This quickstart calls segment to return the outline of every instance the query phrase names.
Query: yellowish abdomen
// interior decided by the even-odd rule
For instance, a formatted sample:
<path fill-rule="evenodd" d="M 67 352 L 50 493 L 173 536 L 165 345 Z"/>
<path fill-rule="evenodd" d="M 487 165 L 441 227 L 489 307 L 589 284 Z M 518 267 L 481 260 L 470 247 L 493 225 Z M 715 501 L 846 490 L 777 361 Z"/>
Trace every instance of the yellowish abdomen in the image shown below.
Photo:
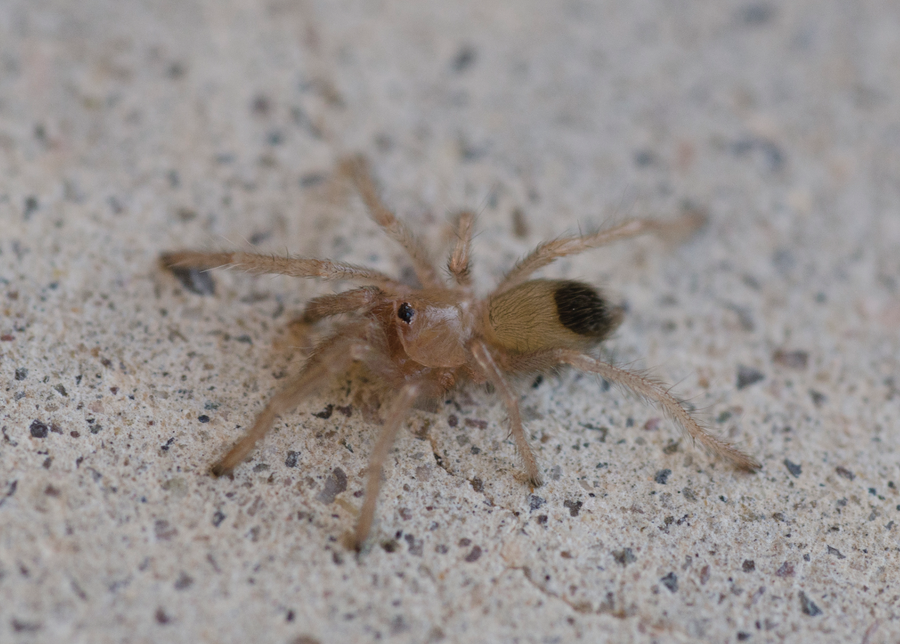
<path fill-rule="evenodd" d="M 597 344 L 610 335 L 621 322 L 622 314 L 621 308 L 612 305 L 594 288 L 578 281 L 531 280 L 492 298 L 488 305 L 486 323 L 489 339 L 511 352 L 520 354 L 555 348 L 585 349 Z"/>

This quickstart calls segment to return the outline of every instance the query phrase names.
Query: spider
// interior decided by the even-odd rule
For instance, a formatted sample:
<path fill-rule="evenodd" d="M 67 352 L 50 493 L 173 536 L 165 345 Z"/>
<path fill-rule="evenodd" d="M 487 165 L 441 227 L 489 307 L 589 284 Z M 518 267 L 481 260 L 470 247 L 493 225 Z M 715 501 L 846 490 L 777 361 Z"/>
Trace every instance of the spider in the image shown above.
<path fill-rule="evenodd" d="M 664 235 L 694 231 L 706 221 L 703 214 L 689 213 L 668 223 L 638 218 L 599 232 L 545 241 L 516 264 L 486 298 L 473 293 L 470 271 L 470 250 L 475 215 L 466 211 L 459 216 L 456 241 L 447 265 L 451 284 L 443 279 L 416 238 L 381 201 L 365 159 L 358 156 L 342 161 L 339 171 L 353 181 L 373 220 L 407 251 L 421 288 L 414 288 L 373 269 L 333 260 L 236 252 L 180 251 L 162 254 L 161 261 L 168 269 L 208 269 L 230 266 L 254 273 L 357 282 L 360 287 L 314 298 L 304 307 L 303 322 L 311 323 L 343 313 L 348 318 L 314 348 L 301 371 L 270 399 L 247 433 L 210 469 L 216 477 L 229 473 L 242 462 L 276 420 L 357 360 L 396 393 L 387 407 L 366 474 L 365 497 L 349 545 L 360 551 L 372 527 L 384 463 L 405 417 L 418 402 L 439 400 L 462 382 L 490 383 L 507 408 L 509 427 L 530 486 L 542 486 L 540 469 L 525 434 L 517 400 L 509 376 L 539 372 L 567 365 L 597 375 L 654 403 L 705 449 L 745 470 L 754 471 L 761 466 L 755 459 L 705 430 L 663 384 L 647 376 L 597 359 L 592 351 L 619 326 L 623 310 L 612 305 L 595 287 L 573 280 L 530 279 L 533 273 L 558 259 L 648 232 Z"/>

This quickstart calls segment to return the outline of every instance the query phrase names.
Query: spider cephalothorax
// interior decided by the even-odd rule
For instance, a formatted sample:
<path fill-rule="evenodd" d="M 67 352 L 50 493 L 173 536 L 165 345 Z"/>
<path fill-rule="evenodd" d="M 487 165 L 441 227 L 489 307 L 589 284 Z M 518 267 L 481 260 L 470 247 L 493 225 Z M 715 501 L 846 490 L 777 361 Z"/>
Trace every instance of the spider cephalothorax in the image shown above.
<path fill-rule="evenodd" d="M 382 467 L 402 421 L 417 401 L 439 398 L 461 382 L 491 383 L 508 408 L 509 424 L 529 483 L 538 487 L 543 480 L 524 431 L 516 398 L 507 376 L 537 372 L 568 365 L 631 390 L 660 407 L 698 443 L 742 469 L 755 470 L 760 466 L 753 458 L 703 429 L 668 389 L 649 377 L 599 360 L 590 352 L 620 324 L 623 313 L 592 286 L 571 280 L 527 279 L 537 270 L 559 258 L 647 232 L 668 233 L 690 231 L 702 225 L 704 217 L 694 212 L 670 222 L 632 220 L 604 231 L 545 242 L 518 263 L 487 297 L 477 297 L 471 289 L 469 259 L 474 217 L 470 212 L 459 215 L 458 238 L 447 265 L 453 284 L 446 284 L 409 230 L 381 203 L 364 160 L 355 156 L 340 167 L 354 182 L 375 221 L 408 251 L 421 287 L 416 289 L 375 270 L 335 261 L 295 257 L 276 257 L 243 252 L 213 252 L 181 251 L 162 255 L 166 267 L 204 269 L 226 266 L 253 272 L 356 282 L 366 286 L 313 299 L 306 307 L 303 320 L 310 323 L 339 314 L 348 314 L 348 320 L 338 325 L 332 334 L 316 346 L 303 369 L 268 403 L 244 437 L 211 469 L 218 476 L 238 466 L 277 418 L 354 362 L 361 361 L 396 393 L 388 408 L 368 468 L 366 494 L 351 544 L 359 549 L 368 535 L 374 515 Z"/>

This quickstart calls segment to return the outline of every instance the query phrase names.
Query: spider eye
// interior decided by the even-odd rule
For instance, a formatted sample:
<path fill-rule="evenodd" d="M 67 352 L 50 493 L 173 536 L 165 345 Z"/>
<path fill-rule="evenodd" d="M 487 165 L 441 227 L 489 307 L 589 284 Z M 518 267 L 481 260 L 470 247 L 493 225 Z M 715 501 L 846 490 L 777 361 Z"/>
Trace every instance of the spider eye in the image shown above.
<path fill-rule="evenodd" d="M 397 314 L 400 319 L 408 324 L 411 323 L 415 315 L 415 311 L 410 304 L 404 302 L 400 306 L 398 310 Z"/>

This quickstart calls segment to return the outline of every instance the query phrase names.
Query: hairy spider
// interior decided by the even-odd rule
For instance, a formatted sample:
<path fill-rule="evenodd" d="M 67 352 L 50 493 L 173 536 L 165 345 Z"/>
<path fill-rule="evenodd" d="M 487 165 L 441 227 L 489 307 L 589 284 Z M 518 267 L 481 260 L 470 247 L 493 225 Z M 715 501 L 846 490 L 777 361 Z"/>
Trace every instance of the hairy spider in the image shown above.
<path fill-rule="evenodd" d="M 752 471 L 761 467 L 756 460 L 702 428 L 686 409 L 659 381 L 596 359 L 590 352 L 619 326 L 623 314 L 590 285 L 570 280 L 528 279 L 534 272 L 559 258 L 648 232 L 667 234 L 691 232 L 703 224 L 705 216 L 692 212 L 670 222 L 636 219 L 599 232 L 547 241 L 518 262 L 487 297 L 476 297 L 471 284 L 469 255 L 475 215 L 467 212 L 459 216 L 457 239 L 447 266 L 453 285 L 448 285 L 429 260 L 421 244 L 380 200 L 365 159 L 356 156 L 341 163 L 341 171 L 351 178 L 375 222 L 408 252 L 421 288 L 413 288 L 378 271 L 356 265 L 324 259 L 270 256 L 251 253 L 181 251 L 164 254 L 161 262 L 170 269 L 232 267 L 252 273 L 351 281 L 363 284 L 358 288 L 315 298 L 306 305 L 303 320 L 309 323 L 343 313 L 350 318 L 316 346 L 302 370 L 274 395 L 239 442 L 211 468 L 216 476 L 232 472 L 273 425 L 275 418 L 292 410 L 302 400 L 358 360 L 397 393 L 387 408 L 367 471 L 366 493 L 350 545 L 360 550 L 372 526 L 383 465 L 403 420 L 418 401 L 440 399 L 460 382 L 491 383 L 507 407 L 510 429 L 530 485 L 541 486 L 542 476 L 524 431 L 516 396 L 507 376 L 539 372 L 567 365 L 600 376 L 657 405 L 698 443 L 739 468 Z"/>

